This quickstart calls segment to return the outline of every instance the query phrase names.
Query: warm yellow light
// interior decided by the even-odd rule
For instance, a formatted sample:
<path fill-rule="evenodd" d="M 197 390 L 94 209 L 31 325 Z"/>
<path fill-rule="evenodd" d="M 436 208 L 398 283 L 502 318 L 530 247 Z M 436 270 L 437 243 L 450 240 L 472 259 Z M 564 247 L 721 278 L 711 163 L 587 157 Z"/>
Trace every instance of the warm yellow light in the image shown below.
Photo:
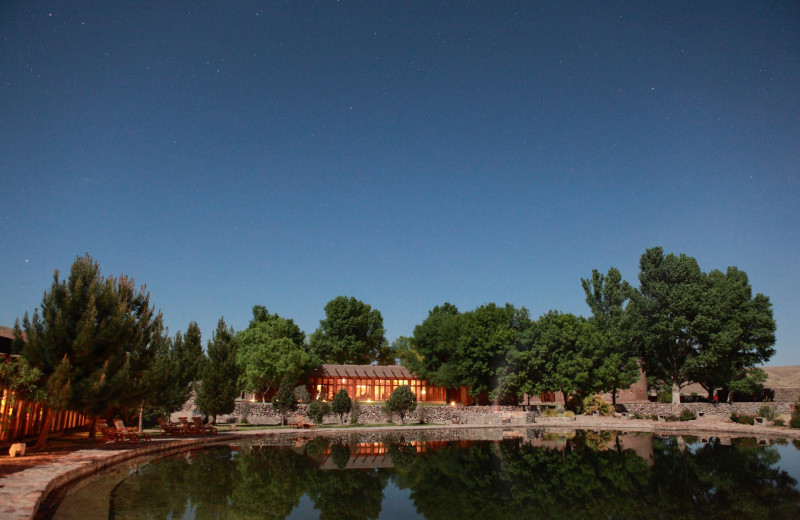
<path fill-rule="evenodd" d="M 251 398 L 250 402 L 253 403 L 255 403 L 255 397 Z"/>
<path fill-rule="evenodd" d="M 455 401 L 451 401 L 450 405 L 454 407 L 455 405 L 456 407 L 456 403 Z"/>
<path fill-rule="evenodd" d="M 426 394 L 426 389 L 423 388 L 421 391 L 421 394 L 424 395 Z"/>

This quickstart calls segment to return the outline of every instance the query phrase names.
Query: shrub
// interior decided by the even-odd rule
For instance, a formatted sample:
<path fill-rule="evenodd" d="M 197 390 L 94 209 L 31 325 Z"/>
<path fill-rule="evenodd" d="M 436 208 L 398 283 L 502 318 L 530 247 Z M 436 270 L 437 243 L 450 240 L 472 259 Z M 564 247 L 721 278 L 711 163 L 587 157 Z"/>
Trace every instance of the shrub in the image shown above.
<path fill-rule="evenodd" d="M 357 424 L 362 410 L 361 403 L 358 399 L 353 399 L 350 412 L 350 424 Z"/>
<path fill-rule="evenodd" d="M 408 386 L 403 385 L 396 388 L 392 393 L 390 397 L 386 402 L 387 406 L 394 412 L 398 413 L 401 419 L 401 423 L 404 423 L 404 418 L 407 413 L 416 409 L 417 405 L 417 400 L 415 395 Z"/>
<path fill-rule="evenodd" d="M 768 420 L 774 420 L 778 416 L 776 408 L 773 406 L 768 405 L 766 401 L 758 408 L 758 416 L 762 417 Z"/>
<path fill-rule="evenodd" d="M 294 393 L 295 397 L 298 402 L 306 403 L 310 401 L 311 397 L 309 392 L 305 386 L 301 385 L 294 388 Z"/>
<path fill-rule="evenodd" d="M 344 415 L 351 411 L 352 405 L 351 399 L 345 389 L 341 389 L 334 397 L 331 407 L 331 411 L 335 414 L 339 416 L 342 425 L 344 422 Z"/>
<path fill-rule="evenodd" d="M 292 387 L 283 384 L 279 389 L 274 398 L 272 403 L 275 410 L 279 412 L 281 416 L 282 425 L 284 425 L 286 421 L 286 416 L 289 412 L 297 410 L 297 404 Z"/>
<path fill-rule="evenodd" d="M 800 398 L 796 401 L 792 404 L 791 410 L 790 427 L 795 428 L 800 428 Z"/>
<path fill-rule="evenodd" d="M 664 390 L 657 393 L 657 401 L 661 403 L 671 403 L 672 401 L 672 392 L 669 390 Z"/>
<path fill-rule="evenodd" d="M 683 409 L 685 410 L 682 410 L 678 418 L 681 421 L 685 421 L 694 420 L 697 418 L 696 414 L 693 410 L 687 409 Z"/>
<path fill-rule="evenodd" d="M 558 416 L 565 413 L 565 406 L 560 404 L 556 406 L 554 410 Z"/>
<path fill-rule="evenodd" d="M 583 400 L 583 406 L 584 414 L 591 414 L 595 412 L 603 416 L 608 416 L 613 414 L 613 407 L 599 395 L 592 395 Z"/>
<path fill-rule="evenodd" d="M 785 422 L 782 418 L 778 417 L 776 417 L 776 418 L 772 420 L 774 426 L 785 426 Z"/>
<path fill-rule="evenodd" d="M 322 424 L 325 416 L 331 412 L 331 406 L 326 402 L 316 400 L 311 402 L 308 406 L 307 411 L 307 415 L 317 424 Z"/>
<path fill-rule="evenodd" d="M 646 415 L 642 414 L 638 412 L 634 412 L 632 415 L 632 418 L 635 419 L 646 419 L 649 417 Z"/>
<path fill-rule="evenodd" d="M 731 413 L 730 420 L 737 423 L 742 424 L 746 424 L 753 425 L 755 422 L 755 415 L 742 414 L 736 411 Z"/>

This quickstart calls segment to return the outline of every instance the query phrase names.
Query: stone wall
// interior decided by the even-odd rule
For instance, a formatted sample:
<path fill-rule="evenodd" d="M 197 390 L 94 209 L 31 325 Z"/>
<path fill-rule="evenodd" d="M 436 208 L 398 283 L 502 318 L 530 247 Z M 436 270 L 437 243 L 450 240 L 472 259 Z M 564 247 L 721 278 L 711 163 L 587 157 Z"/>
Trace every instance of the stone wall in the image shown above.
<path fill-rule="evenodd" d="M 635 403 L 618 404 L 616 408 L 618 412 L 637 413 L 650 416 L 655 415 L 678 415 L 685 409 L 691 410 L 698 414 L 702 412 L 706 415 L 725 419 L 729 418 L 732 412 L 736 411 L 743 414 L 756 415 L 763 403 L 758 402 L 724 403 L 683 403 L 676 405 L 665 403 L 642 402 Z M 768 404 L 774 407 L 779 414 L 786 414 L 790 413 L 791 402 L 774 402 Z"/>
<path fill-rule="evenodd" d="M 521 406 L 452 406 L 418 405 L 416 410 L 406 415 L 404 422 L 419 423 L 420 413 L 424 414 L 426 423 L 449 424 L 474 424 L 479 425 L 529 422 L 533 422 L 533 418 L 538 412 L 525 412 Z M 240 423 L 246 417 L 247 423 L 263 425 L 278 425 L 281 421 L 280 415 L 274 411 L 271 403 L 252 402 L 244 400 L 237 400 L 233 414 L 218 415 L 217 424 Z M 383 405 L 369 405 L 362 403 L 358 422 L 364 424 L 378 424 L 388 422 Z M 170 419 L 174 422 L 181 416 L 201 415 L 191 398 L 178 412 L 173 413 Z M 299 404 L 297 412 L 290 414 L 290 419 L 299 414 L 306 417 L 307 404 Z M 331 414 L 324 418 L 324 424 L 338 424 L 340 421 L 338 416 Z M 400 417 L 393 413 L 393 423 L 400 423 Z M 345 423 L 349 422 L 349 416 L 344 416 Z"/>

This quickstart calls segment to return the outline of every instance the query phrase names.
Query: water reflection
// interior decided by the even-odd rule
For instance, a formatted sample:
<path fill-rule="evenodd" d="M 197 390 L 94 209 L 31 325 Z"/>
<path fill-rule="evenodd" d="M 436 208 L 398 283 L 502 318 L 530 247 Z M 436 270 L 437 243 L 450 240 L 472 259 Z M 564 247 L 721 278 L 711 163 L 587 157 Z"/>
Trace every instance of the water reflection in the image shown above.
<path fill-rule="evenodd" d="M 777 448 L 760 446 L 753 440 L 700 442 L 696 439 L 598 432 L 544 433 L 534 430 L 509 434 L 504 440 L 486 441 L 467 440 L 449 441 L 401 437 L 378 439 L 374 437 L 316 438 L 297 441 L 288 446 L 246 444 L 189 453 L 144 464 L 112 489 L 107 518 L 130 519 L 220 518 L 225 519 L 284 519 L 292 513 L 305 495 L 322 519 L 378 519 L 381 515 L 386 493 L 403 489 L 418 513 L 429 520 L 485 518 L 609 518 L 632 519 L 675 518 L 699 519 L 736 518 L 798 518 L 800 502 L 797 481 L 780 467 Z"/>

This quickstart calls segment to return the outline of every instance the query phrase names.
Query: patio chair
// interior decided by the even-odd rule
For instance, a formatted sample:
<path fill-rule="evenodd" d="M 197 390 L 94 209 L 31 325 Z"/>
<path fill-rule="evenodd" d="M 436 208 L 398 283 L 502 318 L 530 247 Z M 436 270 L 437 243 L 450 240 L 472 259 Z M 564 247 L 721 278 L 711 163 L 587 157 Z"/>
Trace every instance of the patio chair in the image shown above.
<path fill-rule="evenodd" d="M 182 435 L 186 432 L 180 424 L 176 423 L 170 423 L 166 422 L 163 418 L 158 418 L 157 420 L 160 427 L 164 435 L 171 435 L 173 436 Z"/>
<path fill-rule="evenodd" d="M 205 435 L 205 429 L 198 429 L 194 423 L 189 421 L 187 417 L 177 417 L 184 430 L 185 434 L 190 435 L 198 434 Z"/>
<path fill-rule="evenodd" d="M 204 433 L 217 434 L 217 428 L 212 425 L 208 425 L 204 424 L 201 416 L 193 416 L 192 418 L 195 428 Z"/>
<path fill-rule="evenodd" d="M 151 437 L 146 432 L 137 432 L 135 428 L 125 426 L 122 419 L 114 419 L 114 423 L 117 433 L 121 440 L 126 440 L 126 439 L 135 444 L 140 440 L 151 441 Z"/>
<path fill-rule="evenodd" d="M 115 428 L 110 427 L 105 423 L 98 423 L 98 428 L 102 436 L 101 442 L 105 443 L 114 442 L 118 442 L 120 439 Z"/>

